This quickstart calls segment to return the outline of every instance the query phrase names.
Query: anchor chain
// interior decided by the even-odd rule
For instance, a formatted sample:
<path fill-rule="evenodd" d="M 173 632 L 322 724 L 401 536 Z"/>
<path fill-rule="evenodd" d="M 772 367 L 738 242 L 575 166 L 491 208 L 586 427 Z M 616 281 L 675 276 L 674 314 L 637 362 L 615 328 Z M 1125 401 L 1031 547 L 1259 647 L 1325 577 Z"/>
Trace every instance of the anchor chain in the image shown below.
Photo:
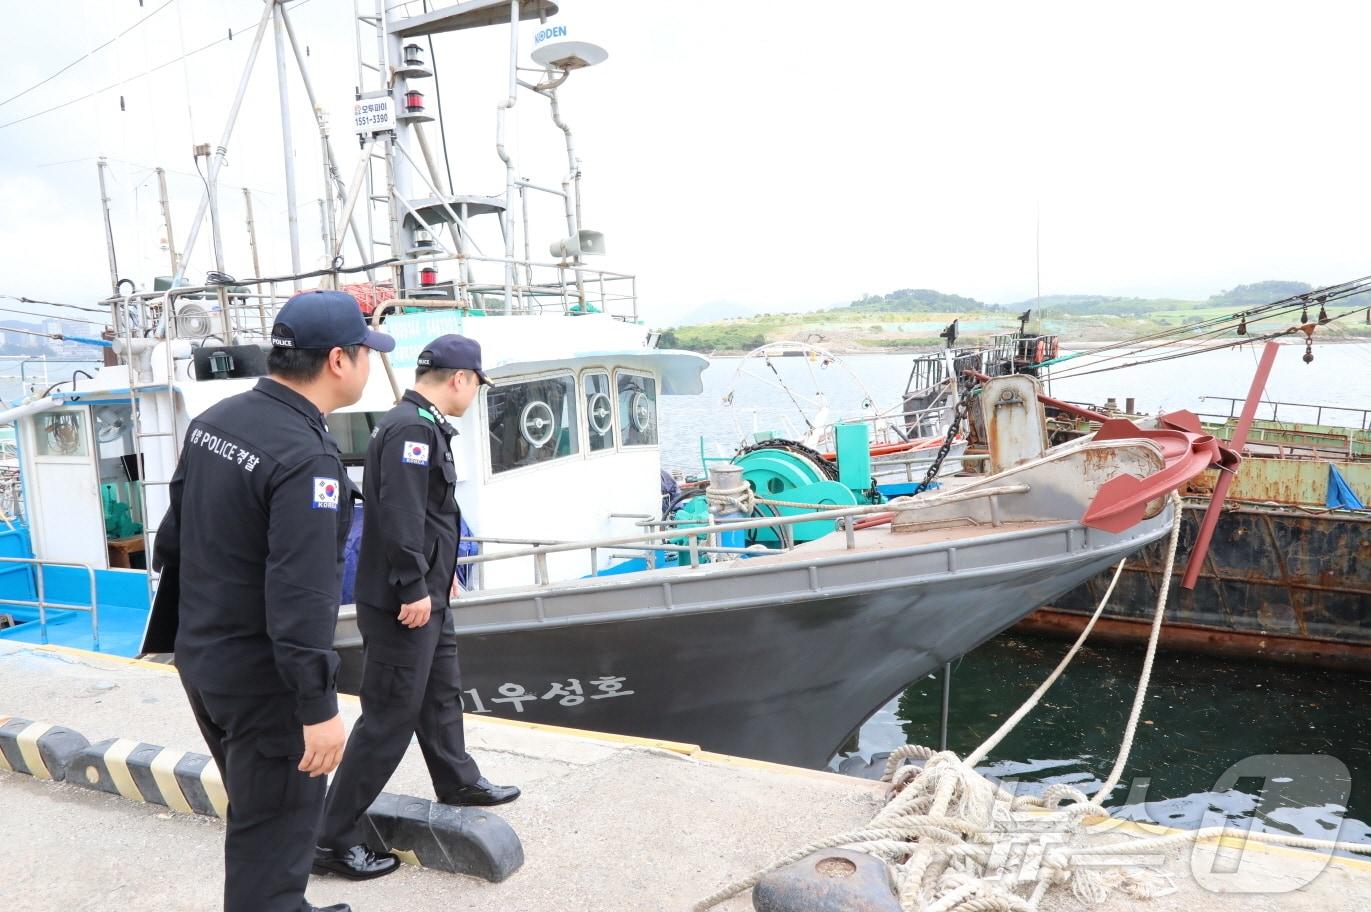
<path fill-rule="evenodd" d="M 979 386 L 972 386 L 965 391 L 954 407 L 954 413 L 943 442 L 936 456 L 923 479 L 914 490 L 912 496 L 924 493 L 930 486 L 940 471 L 943 463 L 951 448 L 955 437 L 962 423 L 968 416 L 970 401 L 979 389 Z"/>

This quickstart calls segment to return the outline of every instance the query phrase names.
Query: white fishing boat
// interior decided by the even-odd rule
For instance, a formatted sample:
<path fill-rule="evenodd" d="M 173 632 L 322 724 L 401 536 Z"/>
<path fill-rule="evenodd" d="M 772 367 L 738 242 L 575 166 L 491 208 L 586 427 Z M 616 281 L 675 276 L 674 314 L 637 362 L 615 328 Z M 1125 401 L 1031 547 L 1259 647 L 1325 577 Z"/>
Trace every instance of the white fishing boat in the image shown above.
<path fill-rule="evenodd" d="M 265 31 L 279 28 L 278 71 L 294 59 L 316 108 L 305 58 L 284 4 L 266 4 L 220 144 L 206 159 L 206 184 L 175 274 L 149 288 L 113 274 L 103 367 L 0 414 L 17 428 L 24 511 L 0 536 L 0 638 L 138 655 L 156 578 L 144 570 L 189 420 L 224 398 L 249 389 L 265 369 L 265 347 L 276 309 L 299 287 L 344 287 L 399 346 L 379 363 L 360 403 L 329 416 L 329 424 L 357 481 L 371 427 L 411 381 L 416 355 L 433 336 L 457 331 L 480 341 L 494 386 L 455 425 L 456 492 L 475 552 L 458 558 L 467 587 L 451 608 L 460 638 L 468 712 L 694 742 L 721 752 L 821 766 L 866 717 L 902 688 L 1164 534 L 1174 518 L 1153 476 L 1175 473 L 1174 454 L 1141 435 L 1048 447 L 1034 379 L 1007 376 L 964 390 L 947 381 L 953 433 L 970 410 L 999 442 L 985 474 L 891 501 L 874 484 L 871 425 L 858 420 L 835 426 L 832 465 L 806 466 L 806 456 L 765 447 L 713 465 L 709 489 L 663 502 L 659 397 L 700 391 L 704 357 L 660 348 L 641 320 L 635 276 L 601 267 L 606 238 L 583 221 L 581 167 L 562 106 L 579 70 L 608 59 L 546 0 L 471 0 L 412 16 L 381 1 L 357 13 L 359 156 L 345 162 L 319 121 L 326 164 L 328 266 L 306 271 L 294 246 L 289 275 L 238 279 L 243 265 L 224 261 L 217 181 Z M 448 32 L 509 45 L 493 140 L 506 174 L 503 187 L 450 187 L 429 136 L 424 89 L 434 77 L 420 40 Z M 525 179 L 506 140 L 511 111 L 531 103 L 547 106 L 547 131 L 565 147 L 566 171 L 543 180 Z M 337 622 L 343 686 L 356 686 L 361 657 L 354 608 L 344 603 Z M 183 271 L 207 216 L 217 261 L 206 281 L 188 281 Z M 535 194 L 551 197 L 560 213 L 553 226 L 535 224 L 526 205 Z M 1101 488 L 1125 478 L 1139 480 L 1134 497 L 1099 498 Z M 467 123 L 463 141 L 489 142 Z M 442 70 L 462 82 L 458 58 Z"/>

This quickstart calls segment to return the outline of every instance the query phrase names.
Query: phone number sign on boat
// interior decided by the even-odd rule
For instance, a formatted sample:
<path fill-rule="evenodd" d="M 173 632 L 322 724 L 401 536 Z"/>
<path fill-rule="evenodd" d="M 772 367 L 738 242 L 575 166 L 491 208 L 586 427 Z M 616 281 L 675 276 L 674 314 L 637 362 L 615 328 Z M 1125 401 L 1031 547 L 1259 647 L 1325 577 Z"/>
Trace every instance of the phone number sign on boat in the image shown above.
<path fill-rule="evenodd" d="M 377 133 L 394 130 L 396 127 L 395 100 L 388 96 L 357 99 L 355 103 L 353 115 L 355 131 L 359 134 L 367 136 Z"/>

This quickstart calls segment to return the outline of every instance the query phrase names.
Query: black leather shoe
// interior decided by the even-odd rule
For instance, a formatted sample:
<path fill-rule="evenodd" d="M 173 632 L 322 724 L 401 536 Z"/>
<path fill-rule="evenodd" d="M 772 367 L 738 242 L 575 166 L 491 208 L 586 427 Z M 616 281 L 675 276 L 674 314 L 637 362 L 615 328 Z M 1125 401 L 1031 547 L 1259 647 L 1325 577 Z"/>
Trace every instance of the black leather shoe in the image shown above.
<path fill-rule="evenodd" d="M 349 904 L 342 903 L 322 907 L 318 907 L 308 904 L 304 907 L 303 912 L 353 912 Z"/>
<path fill-rule="evenodd" d="M 520 796 L 521 792 L 519 788 L 514 786 L 500 786 L 492 784 L 482 776 L 476 783 L 462 787 L 455 791 L 439 798 L 440 803 L 457 806 L 492 806 L 511 802 Z"/>
<path fill-rule="evenodd" d="M 376 878 L 393 872 L 399 867 L 400 861 L 396 856 L 389 854 L 377 854 L 364 845 L 357 845 L 345 850 L 333 850 L 316 846 L 312 872 L 317 874 L 334 873 L 350 879 L 361 880 Z M 341 906 L 342 912 L 350 912 L 346 906 Z M 325 909 L 332 910 L 333 906 Z"/>

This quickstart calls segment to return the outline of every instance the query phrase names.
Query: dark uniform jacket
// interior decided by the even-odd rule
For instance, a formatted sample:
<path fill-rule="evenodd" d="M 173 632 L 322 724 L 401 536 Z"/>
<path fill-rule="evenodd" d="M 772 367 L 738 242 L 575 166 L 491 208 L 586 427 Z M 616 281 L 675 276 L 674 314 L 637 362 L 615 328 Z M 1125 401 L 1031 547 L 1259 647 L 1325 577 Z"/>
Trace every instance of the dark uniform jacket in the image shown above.
<path fill-rule="evenodd" d="M 429 594 L 435 612 L 447 606 L 454 573 L 459 533 L 459 510 L 455 497 L 456 473 L 449 440 L 455 431 L 431 403 L 416 391 L 408 390 L 400 402 L 380 419 L 369 442 L 363 486 L 365 506 L 356 585 L 356 603 L 397 615 L 402 604 L 418 601 Z"/>
<path fill-rule="evenodd" d="M 217 403 L 189 424 L 179 465 L 170 486 L 171 505 L 156 534 L 154 562 L 163 572 L 144 650 L 167 651 L 172 630 L 177 667 L 188 682 L 205 691 L 237 695 L 293 692 L 301 724 L 324 722 L 337 713 L 335 681 L 338 661 L 333 645 L 340 596 L 342 551 L 351 522 L 354 491 L 321 413 L 308 400 L 279 383 L 264 377 L 252 390 Z"/>

